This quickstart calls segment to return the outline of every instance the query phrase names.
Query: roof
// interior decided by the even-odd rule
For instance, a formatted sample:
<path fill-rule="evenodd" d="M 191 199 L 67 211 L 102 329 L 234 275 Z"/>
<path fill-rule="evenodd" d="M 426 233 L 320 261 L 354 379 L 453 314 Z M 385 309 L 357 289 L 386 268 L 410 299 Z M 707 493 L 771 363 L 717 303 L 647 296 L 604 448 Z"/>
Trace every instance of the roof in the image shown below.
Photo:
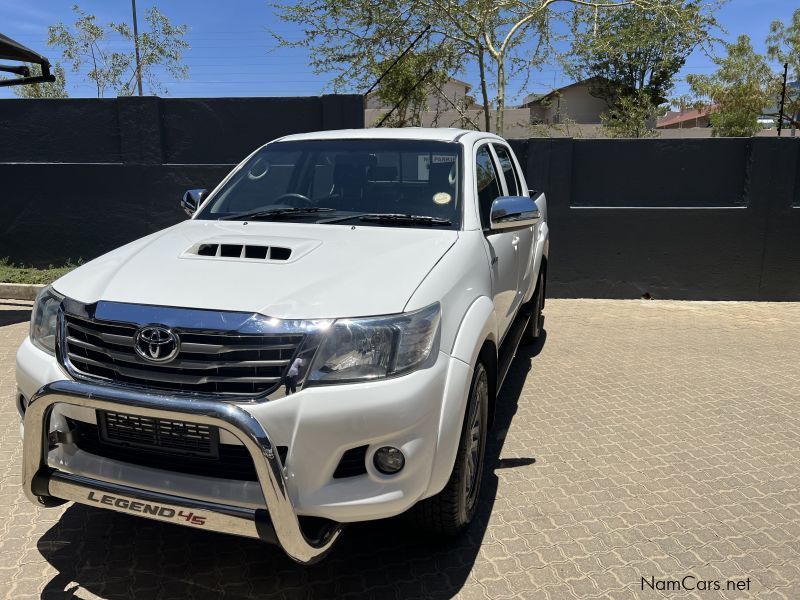
<path fill-rule="evenodd" d="M 449 77 L 446 83 L 450 82 L 461 85 L 466 86 L 466 94 L 474 87 L 468 83 L 451 77 L 450 79 Z M 368 93 L 367 96 L 372 96 L 378 93 L 377 89 Z"/>
<path fill-rule="evenodd" d="M 556 94 L 558 94 L 568 89 L 582 85 L 586 85 L 599 77 L 590 77 L 588 79 L 577 81 L 562 87 L 555 88 L 549 92 L 542 94 L 531 94 L 525 97 L 522 106 L 523 108 L 548 98 Z"/>
<path fill-rule="evenodd" d="M 453 78 L 449 78 L 449 80 L 447 81 L 454 83 L 465 86 L 467 87 L 467 91 L 471 90 L 473 86 L 470 84 L 461 80 L 460 80 Z"/>
<path fill-rule="evenodd" d="M 41 74 L 32 76 L 29 67 L 25 65 L 10 65 L 4 64 L 0 65 L 0 71 L 17 74 L 22 77 L 0 79 L 0 87 L 5 87 L 55 81 L 55 77 L 51 74 L 49 61 L 45 58 L 32 50 L 0 33 L 0 60 L 8 60 L 25 63 L 27 62 L 41 65 Z"/>
<path fill-rule="evenodd" d="M 48 63 L 47 59 L 32 50 L 0 33 L 0 59 L 5 60 L 10 60 L 24 62 L 29 62 L 41 64 Z"/>
<path fill-rule="evenodd" d="M 401 139 L 430 140 L 451 142 L 455 141 L 464 134 L 475 133 L 476 131 L 453 128 L 420 128 L 414 127 L 396 128 L 382 127 L 380 128 L 348 129 L 322 131 L 288 135 L 279 139 L 283 141 L 318 140 L 335 139 Z"/>
<path fill-rule="evenodd" d="M 707 106 L 699 109 L 692 108 L 681 111 L 672 111 L 657 121 L 656 128 L 664 127 L 690 121 L 707 116 L 712 110 L 714 106 Z"/>

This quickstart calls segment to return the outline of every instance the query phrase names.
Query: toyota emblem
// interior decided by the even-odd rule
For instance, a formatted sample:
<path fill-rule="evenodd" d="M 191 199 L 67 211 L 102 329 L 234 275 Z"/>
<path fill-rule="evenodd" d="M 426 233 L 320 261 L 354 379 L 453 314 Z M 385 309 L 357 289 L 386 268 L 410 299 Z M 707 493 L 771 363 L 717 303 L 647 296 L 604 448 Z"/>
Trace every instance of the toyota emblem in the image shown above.
<path fill-rule="evenodd" d="M 178 353 L 179 349 L 179 341 L 178 336 L 167 327 L 156 325 L 147 325 L 138 329 L 134 337 L 134 348 L 137 354 L 144 359 L 150 362 L 165 363 L 174 359 Z"/>

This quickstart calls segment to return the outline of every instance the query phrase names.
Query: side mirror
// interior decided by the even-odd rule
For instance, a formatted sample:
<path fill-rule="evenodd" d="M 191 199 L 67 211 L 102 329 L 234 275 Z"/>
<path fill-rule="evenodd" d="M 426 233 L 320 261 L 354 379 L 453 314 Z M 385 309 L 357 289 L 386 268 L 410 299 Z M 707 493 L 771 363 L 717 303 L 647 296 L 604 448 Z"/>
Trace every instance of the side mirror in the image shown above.
<path fill-rule="evenodd" d="M 526 196 L 501 196 L 494 200 L 491 207 L 490 216 L 490 230 L 498 230 L 528 227 L 538 222 L 540 218 L 540 212 L 534 200 Z"/>
<path fill-rule="evenodd" d="M 208 189 L 189 189 L 183 196 L 180 203 L 181 208 L 185 211 L 187 215 L 192 216 L 205 198 L 208 196 Z"/>

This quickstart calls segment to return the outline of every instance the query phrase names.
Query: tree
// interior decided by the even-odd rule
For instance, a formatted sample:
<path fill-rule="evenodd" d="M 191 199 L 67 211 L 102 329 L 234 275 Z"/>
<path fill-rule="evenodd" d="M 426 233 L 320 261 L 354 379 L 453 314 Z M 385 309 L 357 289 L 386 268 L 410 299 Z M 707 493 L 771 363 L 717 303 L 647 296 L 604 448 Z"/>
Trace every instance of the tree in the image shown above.
<path fill-rule="evenodd" d="M 612 107 L 601 116 L 602 129 L 607 136 L 617 138 L 639 138 L 656 137 L 658 134 L 654 128 L 655 122 L 660 113 L 658 106 L 653 103 L 653 99 L 646 90 L 637 90 L 633 93 L 621 95 Z"/>
<path fill-rule="evenodd" d="M 574 39 L 566 67 L 576 79 L 590 79 L 589 93 L 607 102 L 609 113 L 604 123 L 614 131 L 647 134 L 648 123 L 652 123 L 657 107 L 665 102 L 674 85 L 675 77 L 694 50 L 707 44 L 716 25 L 712 10 L 721 3 L 705 4 L 698 0 L 658 0 L 648 8 L 632 5 L 611 10 L 599 11 L 584 6 L 575 11 L 573 25 Z"/>
<path fill-rule="evenodd" d="M 776 94 L 778 90 L 778 80 L 767 64 L 765 57 L 756 53 L 753 49 L 749 36 L 741 34 L 735 42 L 724 44 L 728 56 L 713 59 L 718 69 L 713 75 L 688 75 L 687 80 L 694 94 L 700 99 L 709 99 L 713 108 L 710 117 L 713 135 L 727 137 L 748 137 L 754 135 L 760 128 L 757 120 L 767 106 L 774 104 Z"/>
<path fill-rule="evenodd" d="M 388 107 L 397 107 L 384 124 L 396 127 L 421 125 L 421 112 L 430 109 L 426 101 L 429 96 L 438 96 L 438 91 L 448 78 L 448 74 L 458 62 L 458 57 L 447 46 L 439 46 L 417 52 L 410 51 L 401 58 L 384 59 L 376 62 L 371 66 L 372 76 L 376 79 L 381 78 L 377 90 L 377 97 Z"/>
<path fill-rule="evenodd" d="M 55 82 L 47 82 L 21 85 L 13 87 L 13 93 L 20 98 L 67 98 L 68 96 L 66 89 L 64 69 L 59 63 L 56 63 L 51 71 L 55 78 Z M 41 66 L 38 64 L 28 63 L 27 65 L 30 71 L 30 77 L 36 77 L 41 76 Z"/>
<path fill-rule="evenodd" d="M 58 47 L 74 73 L 85 66 L 89 68 L 87 76 L 95 85 L 98 97 L 103 97 L 108 89 L 120 96 L 133 95 L 135 87 L 136 74 L 132 32 L 126 23 L 110 23 L 106 26 L 99 25 L 95 16 L 85 13 L 77 4 L 72 8 L 77 18 L 72 27 L 59 23 L 48 28 L 48 45 Z M 153 93 L 162 93 L 166 91 L 160 79 L 160 70 L 153 67 L 161 67 L 176 80 L 188 78 L 188 68 L 182 62 L 182 54 L 190 46 L 183 38 L 187 30 L 185 25 L 174 26 L 157 8 L 153 7 L 144 13 L 146 26 L 139 36 L 142 77 Z M 130 51 L 114 51 L 109 47 L 108 38 L 114 32 L 130 43 Z"/>
<path fill-rule="evenodd" d="M 502 2 L 490 0 L 389 0 L 378 2 L 374 0 L 275 0 L 272 5 L 281 20 L 295 24 L 303 30 L 303 36 L 293 41 L 273 32 L 279 46 L 308 48 L 312 50 L 311 64 L 317 72 L 340 71 L 333 84 L 336 89 L 364 85 L 371 63 L 377 57 L 382 60 L 393 56 L 428 25 L 437 42 L 449 44 L 456 48 L 464 66 L 470 61 L 476 61 L 484 107 L 484 121 L 486 129 L 490 129 L 489 108 L 489 75 L 494 74 L 495 104 L 497 111 L 497 132 L 502 133 L 508 76 L 516 72 L 528 72 L 545 60 L 552 48 L 553 31 L 552 22 L 564 18 L 568 10 L 556 10 L 555 6 L 568 5 L 574 9 L 588 5 L 602 9 L 615 9 L 629 4 L 664 12 L 661 0 L 506 0 Z M 522 42 L 533 42 L 525 47 Z"/>
<path fill-rule="evenodd" d="M 780 21 L 773 21 L 770 28 L 770 33 L 767 39 L 767 52 L 770 59 L 778 61 L 781 65 L 785 64 L 789 65 L 791 81 L 800 82 L 800 9 L 796 9 L 793 13 L 791 23 L 787 25 Z M 793 125 L 800 126 L 798 122 L 800 118 L 800 94 L 796 86 L 792 89 L 788 88 L 784 111 L 789 117 Z"/>

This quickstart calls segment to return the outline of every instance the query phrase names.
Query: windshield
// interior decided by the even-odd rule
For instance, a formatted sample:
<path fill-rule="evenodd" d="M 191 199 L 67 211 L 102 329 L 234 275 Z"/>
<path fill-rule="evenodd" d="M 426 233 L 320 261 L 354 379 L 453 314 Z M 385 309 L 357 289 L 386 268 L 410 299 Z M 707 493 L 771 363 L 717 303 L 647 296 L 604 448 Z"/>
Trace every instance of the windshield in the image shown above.
<path fill-rule="evenodd" d="M 371 226 L 394 226 L 458 228 L 460 224 L 461 202 L 461 146 L 456 143 L 408 140 L 341 140 L 276 141 L 258 151 L 223 187 L 199 213 L 196 219 L 252 219 L 287 220 L 320 223 L 346 223 L 352 221 Z M 374 218 L 386 214 L 394 218 Z"/>

